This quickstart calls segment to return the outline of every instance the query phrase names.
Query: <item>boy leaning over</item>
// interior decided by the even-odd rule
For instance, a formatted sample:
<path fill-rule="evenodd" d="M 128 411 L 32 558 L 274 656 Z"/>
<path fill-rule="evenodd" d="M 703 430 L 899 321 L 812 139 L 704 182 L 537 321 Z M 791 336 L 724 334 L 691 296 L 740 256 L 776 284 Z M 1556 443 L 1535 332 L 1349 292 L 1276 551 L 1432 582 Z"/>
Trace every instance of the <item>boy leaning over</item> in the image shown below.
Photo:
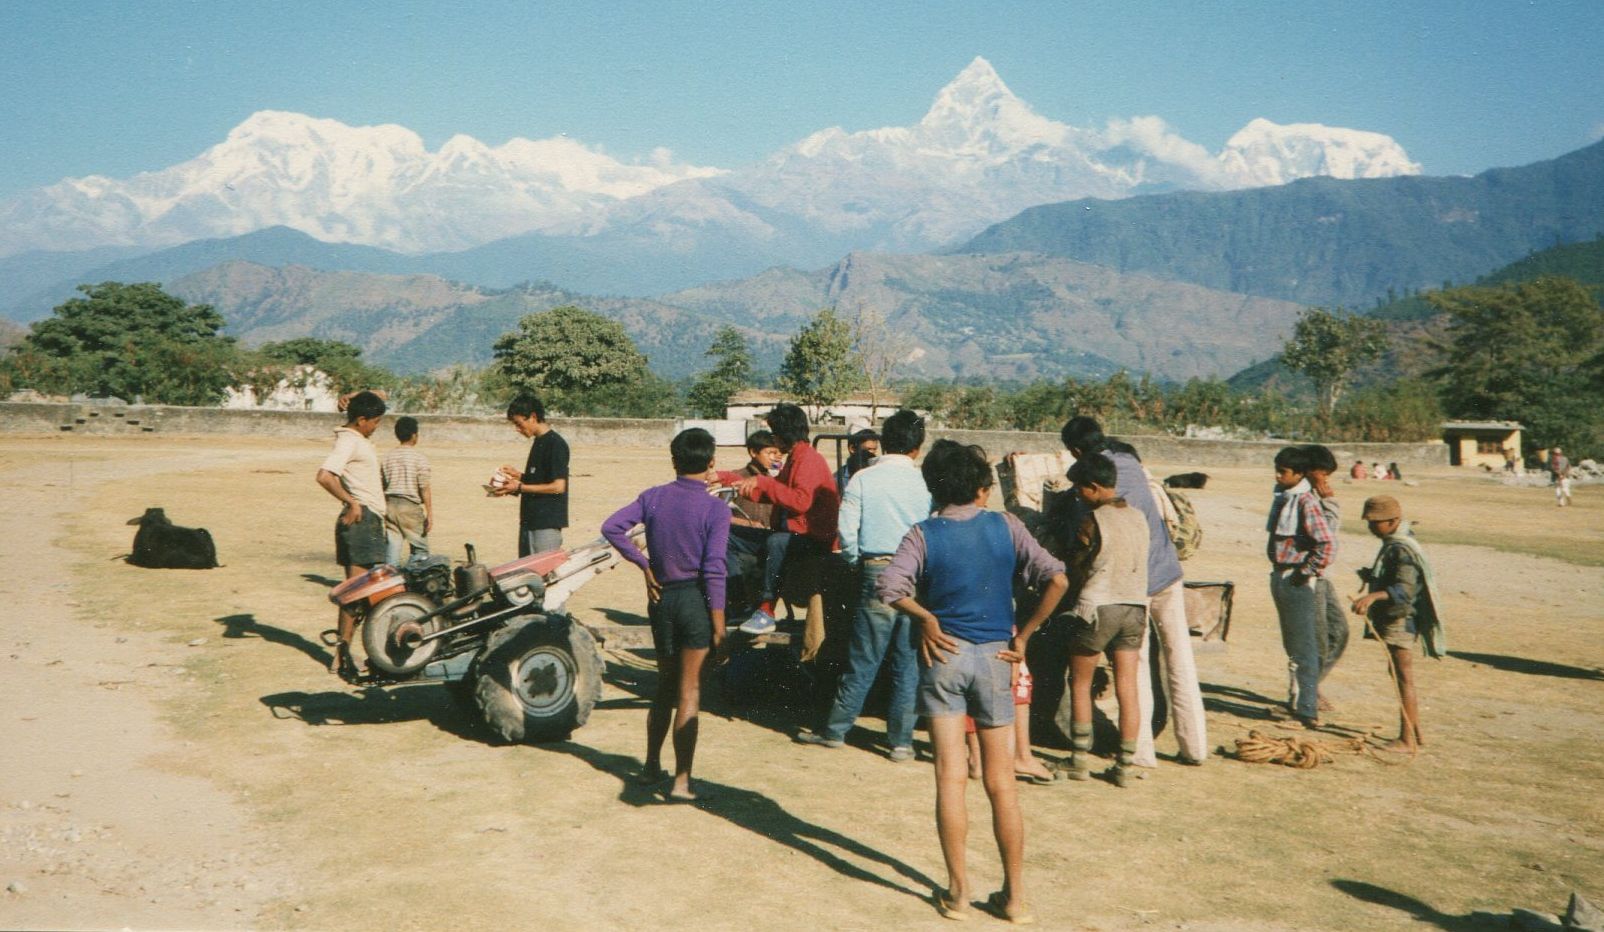
<path fill-rule="evenodd" d="M 1092 682 L 1100 655 L 1109 650 L 1112 654 L 1115 691 L 1119 706 L 1120 749 L 1112 779 L 1120 787 L 1128 785 L 1136 754 L 1140 715 L 1137 692 L 1138 660 L 1147 629 L 1149 528 L 1144 515 L 1117 495 L 1117 466 L 1099 453 L 1079 458 L 1068 472 L 1076 493 L 1088 509 L 1070 535 L 1068 563 L 1069 591 L 1076 598 L 1071 616 L 1070 653 L 1073 752 L 1065 775 L 1075 780 L 1088 780 L 1093 731 Z M 1021 637 L 1028 637 L 1034 629 L 1021 629 Z"/>
<path fill-rule="evenodd" d="M 361 392 L 350 398 L 346 407 L 347 423 L 335 430 L 335 445 L 316 475 L 317 484 L 343 504 L 335 529 L 336 560 L 343 568 L 347 579 L 385 562 L 388 548 L 383 523 L 386 507 L 379 457 L 369 438 L 379 425 L 386 408 L 385 401 L 373 392 Z M 357 673 L 350 645 L 355 632 L 356 618 L 342 607 L 338 614 L 338 639 L 330 666 L 331 672 Z"/>
<path fill-rule="evenodd" d="M 1319 727 L 1318 688 L 1321 670 L 1320 615 L 1323 609 L 1317 582 L 1331 562 L 1335 551 L 1335 533 L 1327 521 L 1319 501 L 1308 480 L 1311 462 L 1307 449 L 1287 446 L 1277 453 L 1274 462 L 1277 489 L 1267 521 L 1267 554 L 1272 565 L 1270 588 L 1279 619 L 1283 645 L 1289 660 L 1289 712 L 1306 727 Z"/>
<path fill-rule="evenodd" d="M 969 892 L 965 860 L 967 829 L 965 715 L 973 717 L 978 729 L 984 787 L 993 811 L 993 828 L 1004 870 L 1005 886 L 986 901 L 991 910 L 1017 924 L 1030 921 L 1022 880 L 1024 833 L 1014 782 L 1014 707 L 1010 664 L 1023 660 L 1028 633 L 1014 636 L 1013 582 L 1017 571 L 1026 583 L 1043 589 L 1041 601 L 1020 630 L 1033 632 L 1056 607 L 1067 587 L 1062 563 L 1047 554 L 1015 517 L 985 510 L 991 488 L 991 469 L 983 450 L 943 440 L 933 445 L 921 470 L 938 513 L 908 530 L 879 580 L 879 600 L 917 620 L 921 663 L 917 710 L 927 717 L 936 757 L 938 835 L 948 871 L 947 888 L 932 892 L 938 912 L 949 918 L 966 918 Z"/>
<path fill-rule="evenodd" d="M 706 484 L 714 461 L 715 441 L 708 431 L 692 427 L 677 434 L 669 445 L 676 481 L 649 489 L 605 521 L 601 533 L 620 554 L 643 571 L 659 676 L 647 723 L 647 747 L 641 779 L 646 783 L 660 783 L 667 777 L 661 766 L 661 750 L 672 720 L 676 769 L 667 799 L 685 803 L 699 798 L 689 783 L 697 741 L 701 680 L 706 658 L 725 638 L 726 551 L 730 525 L 729 509 L 721 499 L 708 493 Z M 648 557 L 629 539 L 632 528 L 644 523 Z"/>
<path fill-rule="evenodd" d="M 1353 600 L 1352 612 L 1368 617 L 1370 627 L 1390 651 L 1392 673 L 1401 703 L 1399 737 L 1388 745 L 1389 749 L 1413 751 L 1424 743 L 1420 724 L 1419 705 L 1413 677 L 1413 643 L 1423 634 L 1426 654 L 1439 659 L 1447 653 L 1443 629 L 1434 598 L 1431 569 L 1423 551 L 1404 521 L 1400 504 L 1391 496 L 1376 496 L 1366 500 L 1362 514 L 1371 532 L 1383 542 L 1371 569 L 1359 571 L 1369 593 Z"/>

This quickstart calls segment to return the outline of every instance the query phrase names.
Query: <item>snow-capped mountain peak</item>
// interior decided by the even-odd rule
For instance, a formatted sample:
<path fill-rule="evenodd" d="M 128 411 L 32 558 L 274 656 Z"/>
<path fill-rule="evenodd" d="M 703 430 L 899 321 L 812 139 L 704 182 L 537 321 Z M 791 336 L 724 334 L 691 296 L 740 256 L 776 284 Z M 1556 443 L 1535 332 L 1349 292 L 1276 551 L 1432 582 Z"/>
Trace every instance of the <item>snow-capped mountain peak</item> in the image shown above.
<path fill-rule="evenodd" d="M 252 114 L 194 160 L 124 179 L 93 176 L 66 180 L 0 205 L 0 256 L 31 249 L 75 250 L 104 245 L 161 246 L 284 225 L 327 241 L 374 245 L 406 252 L 458 250 L 523 233 L 590 235 L 608 233 L 656 241 L 717 228 L 724 243 L 790 242 L 778 259 L 807 265 L 852 249 L 920 251 L 953 242 L 1036 204 L 1090 197 L 1113 198 L 1174 189 L 1211 190 L 1277 184 L 1312 175 L 1363 178 L 1419 172 L 1402 148 L 1386 135 L 1309 123 L 1286 125 L 1253 119 L 1216 154 L 1186 139 L 1156 115 L 1110 119 L 1103 128 L 1079 128 L 1040 115 L 1013 92 L 986 58 L 976 57 L 939 91 L 917 124 L 855 131 L 822 129 L 754 165 L 733 171 L 676 162 L 666 148 L 629 163 L 568 137 L 516 138 L 497 146 L 458 133 L 432 153 L 416 132 L 396 124 L 364 126 L 273 109 Z"/>
<path fill-rule="evenodd" d="M 1298 178 L 1323 175 L 1341 178 L 1376 178 L 1420 173 L 1421 169 L 1395 140 L 1385 134 L 1307 123 L 1280 125 L 1263 118 L 1255 118 L 1231 137 L 1218 157 L 1223 168 L 1241 186 L 1279 185 Z"/>
<path fill-rule="evenodd" d="M 1012 92 L 986 59 L 978 56 L 938 93 L 933 104 L 918 124 L 917 131 L 929 141 L 944 144 L 954 149 L 970 149 L 978 145 L 989 152 L 1041 143 L 1055 144 L 1062 141 L 1064 126 L 1040 116 Z"/>

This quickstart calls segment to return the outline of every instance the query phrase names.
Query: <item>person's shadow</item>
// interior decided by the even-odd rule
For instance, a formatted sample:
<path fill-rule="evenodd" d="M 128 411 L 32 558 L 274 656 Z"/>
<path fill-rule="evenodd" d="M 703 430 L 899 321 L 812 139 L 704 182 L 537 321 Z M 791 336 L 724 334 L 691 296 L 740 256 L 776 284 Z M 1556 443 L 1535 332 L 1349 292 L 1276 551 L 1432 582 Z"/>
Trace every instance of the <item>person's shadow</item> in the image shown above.
<path fill-rule="evenodd" d="M 705 797 L 689 805 L 811 857 L 846 877 L 901 892 L 924 902 L 937 884 L 918 869 L 843 834 L 802 819 L 762 793 L 697 778 L 694 785 Z M 540 750 L 571 755 L 596 769 L 619 779 L 623 787 L 619 799 L 632 806 L 667 805 L 659 789 L 641 785 L 635 781 L 642 764 L 632 756 L 610 753 L 569 741 L 535 746 Z M 846 856 L 884 866 L 914 883 L 914 888 L 862 866 Z"/>
<path fill-rule="evenodd" d="M 761 793 L 697 778 L 696 787 L 706 796 L 690 805 L 817 860 L 841 875 L 925 900 L 935 884 L 928 876 L 898 859 L 833 830 L 802 819 Z M 445 690 L 423 685 L 314 693 L 291 691 L 260 697 L 275 718 L 299 720 L 310 726 L 380 725 L 423 720 L 456 737 L 487 743 L 499 743 L 463 703 L 451 701 Z M 617 778 L 621 784 L 620 801 L 635 807 L 667 805 L 662 786 L 643 785 L 636 780 L 642 763 L 631 756 L 607 752 L 570 741 L 531 745 L 531 749 L 575 757 L 598 771 Z M 880 865 L 913 882 L 913 887 L 860 865 L 857 860 Z"/>
<path fill-rule="evenodd" d="M 1515 656 L 1449 650 L 1448 655 L 1456 659 L 1492 667 L 1502 671 L 1541 676 L 1604 681 L 1604 669 L 1592 669 Z"/>
<path fill-rule="evenodd" d="M 224 626 L 223 638 L 230 639 L 260 638 L 265 641 L 297 650 L 326 668 L 333 659 L 332 653 L 322 645 L 307 638 L 299 633 L 259 622 L 253 614 L 233 614 L 215 618 L 214 621 Z"/>
<path fill-rule="evenodd" d="M 1409 914 L 1417 922 L 1426 923 L 1451 932 L 1485 932 L 1485 930 L 1513 928 L 1510 915 L 1475 911 L 1462 915 L 1454 915 L 1442 912 L 1416 897 L 1362 881 L 1335 878 L 1330 884 L 1340 891 L 1362 901 L 1394 909 Z"/>

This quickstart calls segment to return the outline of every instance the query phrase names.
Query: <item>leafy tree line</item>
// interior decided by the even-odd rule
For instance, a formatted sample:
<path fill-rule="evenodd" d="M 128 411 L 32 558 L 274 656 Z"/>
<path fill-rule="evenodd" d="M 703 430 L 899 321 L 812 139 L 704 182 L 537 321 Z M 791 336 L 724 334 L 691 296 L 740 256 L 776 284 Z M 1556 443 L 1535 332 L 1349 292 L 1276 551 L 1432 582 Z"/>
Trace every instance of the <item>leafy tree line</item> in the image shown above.
<path fill-rule="evenodd" d="M 1304 311 L 1284 349 L 1283 364 L 1308 376 L 1317 389 L 1313 402 L 1274 389 L 1238 390 L 1215 378 L 1169 383 L 1121 372 L 1102 380 L 1068 378 L 1020 384 L 894 381 L 907 347 L 884 318 L 862 309 L 849 318 L 824 308 L 794 334 L 776 379 L 779 388 L 805 405 L 825 406 L 861 390 L 880 398 L 894 386 L 905 404 L 930 411 L 938 422 L 961 428 L 1054 430 L 1075 413 L 1095 415 L 1117 431 L 1179 432 L 1193 424 L 1253 434 L 1343 440 L 1410 441 L 1434 439 L 1444 417 L 1520 420 L 1532 446 L 1562 445 L 1583 454 L 1604 452 L 1604 313 L 1593 290 L 1568 278 L 1542 278 L 1534 281 L 1459 287 L 1409 297 L 1427 302 L 1451 321 L 1445 346 L 1415 350 L 1438 355 L 1424 378 L 1383 380 L 1349 392 L 1352 374 L 1388 349 L 1385 325 L 1376 319 L 1316 307 Z M 327 374 L 338 392 L 378 386 L 389 391 L 399 410 L 454 412 L 498 410 L 510 393 L 527 387 L 543 395 L 552 409 L 571 415 L 630 417 L 720 416 L 732 395 L 761 379 L 741 330 L 722 326 L 706 352 L 707 368 L 693 380 L 677 384 L 650 372 L 645 358 L 619 322 L 571 305 L 527 315 L 494 343 L 494 363 L 486 368 L 457 367 L 428 375 L 400 377 L 364 362 L 359 348 L 336 340 L 298 338 L 247 349 L 222 334 L 223 318 L 208 305 L 189 305 L 155 285 L 110 283 L 79 286 L 83 296 L 66 301 L 0 358 L 0 393 L 27 387 L 54 394 L 85 393 L 167 404 L 215 405 L 228 385 L 268 387 L 313 367 Z"/>

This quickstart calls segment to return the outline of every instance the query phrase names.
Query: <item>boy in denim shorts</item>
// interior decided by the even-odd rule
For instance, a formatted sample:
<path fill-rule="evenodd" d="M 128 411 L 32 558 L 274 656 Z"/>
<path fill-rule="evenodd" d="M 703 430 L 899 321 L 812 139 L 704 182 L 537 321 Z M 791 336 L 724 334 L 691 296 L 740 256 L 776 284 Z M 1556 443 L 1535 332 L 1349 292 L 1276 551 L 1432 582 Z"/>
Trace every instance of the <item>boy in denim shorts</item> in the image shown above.
<path fill-rule="evenodd" d="M 917 711 L 927 717 L 936 758 L 937 830 L 948 872 L 947 887 L 933 892 L 935 908 L 946 918 L 966 918 L 969 892 L 965 861 L 967 827 L 965 715 L 973 717 L 978 731 L 984 787 L 993 811 L 994 830 L 1004 870 L 1005 886 L 985 902 L 991 911 L 1015 923 L 1030 921 L 1022 883 L 1023 829 L 1014 780 L 1014 704 L 1011 687 L 1011 664 L 1023 660 L 1026 640 L 1057 605 L 1067 588 L 1063 564 L 1048 554 L 1013 515 L 986 510 L 992 485 L 992 471 L 983 449 L 943 440 L 935 442 L 921 469 L 937 515 L 911 527 L 880 577 L 878 598 L 915 620 L 921 661 Z M 1042 589 L 1042 598 L 1016 637 L 1012 595 L 1016 567 L 1025 584 Z"/>

